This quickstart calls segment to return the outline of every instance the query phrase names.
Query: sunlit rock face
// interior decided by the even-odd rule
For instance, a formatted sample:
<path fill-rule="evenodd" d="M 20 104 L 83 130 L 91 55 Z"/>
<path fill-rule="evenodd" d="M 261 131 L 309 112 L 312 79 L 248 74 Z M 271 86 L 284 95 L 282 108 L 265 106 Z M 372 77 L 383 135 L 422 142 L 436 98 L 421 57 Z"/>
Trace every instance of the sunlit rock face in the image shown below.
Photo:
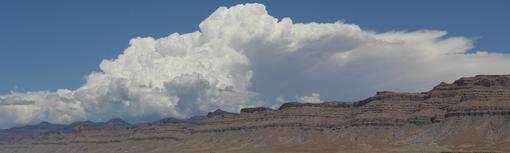
<path fill-rule="evenodd" d="M 507 152 L 510 147 L 510 75 L 480 75 L 473 77 L 465 77 L 451 83 L 441 83 L 429 91 L 419 93 L 379 92 L 374 96 L 355 102 L 339 102 L 333 101 L 317 103 L 290 102 L 282 105 L 278 108 L 259 107 L 243 108 L 239 114 L 218 109 L 203 116 L 198 116 L 185 120 L 167 118 L 152 122 L 130 125 L 119 119 L 113 119 L 107 122 L 78 122 L 68 125 L 58 125 L 45 122 L 36 125 L 0 131 L 1 142 L 0 152 L 112 152 L 120 150 L 124 152 L 196 152 L 200 153 L 219 152 L 264 152 L 299 151 L 294 148 L 306 147 L 308 152 L 455 152 L 459 151 L 478 152 Z"/>
<path fill-rule="evenodd" d="M 183 119 L 191 116 L 204 114 L 219 108 L 226 111 L 239 112 L 241 108 L 261 106 L 275 108 L 287 101 L 316 103 L 321 101 L 338 99 L 354 101 L 367 97 L 380 90 L 404 91 L 415 92 L 428 90 L 439 81 L 452 81 L 459 77 L 480 74 L 509 74 L 510 59 L 508 55 L 474 50 L 473 40 L 462 36 L 449 36 L 448 32 L 437 30 L 397 31 L 379 32 L 363 29 L 358 25 L 341 21 L 330 23 L 297 23 L 290 18 L 276 18 L 270 15 L 263 4 L 243 4 L 230 7 L 221 7 L 214 11 L 198 25 L 196 31 L 188 33 L 173 33 L 161 38 L 132 38 L 124 51 L 115 58 L 103 60 L 99 65 L 98 71 L 89 73 L 85 78 L 85 83 L 76 89 L 61 89 L 54 91 L 35 91 L 20 93 L 15 92 L 0 96 L 0 128 L 7 128 L 48 121 L 54 123 L 65 124 L 85 120 L 103 122 L 119 117 L 131 122 L 149 121 L 167 117 Z M 482 82 L 481 86 L 493 85 L 491 82 Z"/>

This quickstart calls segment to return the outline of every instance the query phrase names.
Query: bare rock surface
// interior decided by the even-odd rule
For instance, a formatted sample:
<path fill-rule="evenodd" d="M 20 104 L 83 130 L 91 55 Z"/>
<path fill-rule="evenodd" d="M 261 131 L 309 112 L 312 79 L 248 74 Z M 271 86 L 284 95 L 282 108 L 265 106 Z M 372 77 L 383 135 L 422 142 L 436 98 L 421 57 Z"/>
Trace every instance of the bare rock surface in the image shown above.
<path fill-rule="evenodd" d="M 510 152 L 510 75 L 478 75 L 480 76 L 462 78 L 452 83 L 441 83 L 428 92 L 416 93 L 378 92 L 375 96 L 356 102 L 286 103 L 277 109 L 263 107 L 245 108 L 238 113 L 217 110 L 209 113 L 205 116 L 197 116 L 187 120 L 169 118 L 149 123 L 130 124 L 118 119 L 105 122 L 78 122 L 68 125 L 58 125 L 44 122 L 36 125 L 0 130 L 0 153 L 24 153 L 35 152 L 39 153 L 68 152 L 84 153 L 101 152 L 144 152 L 161 153 L 165 152 L 194 153 L 236 153 L 275 152 L 279 153 L 292 152 L 312 153 L 369 152 Z"/>

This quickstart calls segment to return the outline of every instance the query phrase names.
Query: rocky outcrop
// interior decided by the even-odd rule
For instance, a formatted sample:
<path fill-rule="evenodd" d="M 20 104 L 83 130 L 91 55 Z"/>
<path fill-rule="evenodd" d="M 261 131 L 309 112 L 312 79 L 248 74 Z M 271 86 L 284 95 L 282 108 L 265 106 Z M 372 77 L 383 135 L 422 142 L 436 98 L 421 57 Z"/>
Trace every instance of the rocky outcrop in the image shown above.
<path fill-rule="evenodd" d="M 131 125 L 119 119 L 115 119 L 107 122 L 78 122 L 65 126 L 55 126 L 57 130 L 69 132 L 47 132 L 55 130 L 50 123 L 42 123 L 34 129 L 54 129 L 41 131 L 39 135 L 33 134 L 29 137 L 19 137 L 16 142 L 9 141 L 4 147 L 15 147 L 22 146 L 30 148 L 36 145 L 52 146 L 59 149 L 66 148 L 74 152 L 79 152 L 74 147 L 90 144 L 114 147 L 121 144 L 142 143 L 147 142 L 146 145 L 164 142 L 164 146 L 171 146 L 175 149 L 181 147 L 182 151 L 200 148 L 213 148 L 214 144 L 220 145 L 227 144 L 243 146 L 286 144 L 305 144 L 309 142 L 317 142 L 339 144 L 356 144 L 361 143 L 400 146 L 404 144 L 410 145 L 421 144 L 429 145 L 419 152 L 427 152 L 431 147 L 443 151 L 465 150 L 477 150 L 473 148 L 501 151 L 508 151 L 510 143 L 510 75 L 478 75 L 480 76 L 462 78 L 452 83 L 441 83 L 429 91 L 420 93 L 378 92 L 375 96 L 355 102 L 342 102 L 334 101 L 318 103 L 305 103 L 291 102 L 283 104 L 277 109 L 262 107 L 240 109 L 240 113 L 228 112 L 219 109 L 204 116 L 199 116 L 184 120 L 169 118 L 154 122 Z M 137 152 L 135 148 L 127 151 Z M 389 152 L 398 152 L 393 149 Z M 12 152 L 25 152 L 17 150 Z M 191 152 L 201 152 L 196 150 Z M 97 152 L 106 152 L 102 150 Z"/>
<path fill-rule="evenodd" d="M 98 128 L 107 129 L 112 129 L 127 128 L 131 126 L 132 125 L 119 118 L 116 118 L 112 119 L 106 122 Z"/>
<path fill-rule="evenodd" d="M 209 112 L 207 116 L 209 118 L 230 118 L 238 116 L 240 114 L 234 113 L 233 113 L 221 110 L 222 109 L 218 109 L 213 112 Z"/>
<path fill-rule="evenodd" d="M 298 108 L 309 107 L 328 108 L 345 108 L 353 106 L 353 103 L 345 102 L 331 102 L 313 103 L 304 103 L 294 102 L 290 102 L 288 103 L 282 104 L 279 109 L 279 110 L 283 110 L 289 108 Z"/>
<path fill-rule="evenodd" d="M 269 112 L 276 111 L 270 108 L 264 107 L 256 107 L 254 108 L 244 108 L 240 110 L 241 114 L 246 113 L 252 113 L 265 112 Z"/>

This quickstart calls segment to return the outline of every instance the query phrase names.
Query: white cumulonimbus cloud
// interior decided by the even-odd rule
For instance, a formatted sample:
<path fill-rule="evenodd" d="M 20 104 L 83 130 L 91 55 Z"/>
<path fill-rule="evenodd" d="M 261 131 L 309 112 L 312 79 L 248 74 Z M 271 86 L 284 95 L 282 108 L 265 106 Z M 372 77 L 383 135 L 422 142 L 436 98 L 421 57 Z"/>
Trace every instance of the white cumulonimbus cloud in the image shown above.
<path fill-rule="evenodd" d="M 451 81 L 459 77 L 480 74 L 498 74 L 509 73 L 510 57 L 505 54 L 490 53 L 485 51 L 470 51 L 473 47 L 472 40 L 462 37 L 447 37 L 445 31 L 429 30 L 422 30 L 410 32 L 396 31 L 380 33 L 363 30 L 357 25 L 340 22 L 330 23 L 293 23 L 290 18 L 277 19 L 268 14 L 263 4 L 247 4 L 230 7 L 220 7 L 200 24 L 198 31 L 184 34 L 175 33 L 163 38 L 135 38 L 131 40 L 127 49 L 115 59 L 101 61 L 100 71 L 89 74 L 81 87 L 75 90 L 61 89 L 53 92 L 41 91 L 22 93 L 12 93 L 0 96 L 0 128 L 3 128 L 46 121 L 57 123 L 67 123 L 79 120 L 104 121 L 117 116 L 131 121 L 145 121 L 169 116 L 181 118 L 197 115 L 219 108 L 229 111 L 237 111 L 241 108 L 253 106 L 272 106 L 281 103 L 283 99 L 296 97 L 295 101 L 345 100 L 354 100 L 369 96 L 377 90 L 418 91 L 426 90 L 441 81 Z"/>

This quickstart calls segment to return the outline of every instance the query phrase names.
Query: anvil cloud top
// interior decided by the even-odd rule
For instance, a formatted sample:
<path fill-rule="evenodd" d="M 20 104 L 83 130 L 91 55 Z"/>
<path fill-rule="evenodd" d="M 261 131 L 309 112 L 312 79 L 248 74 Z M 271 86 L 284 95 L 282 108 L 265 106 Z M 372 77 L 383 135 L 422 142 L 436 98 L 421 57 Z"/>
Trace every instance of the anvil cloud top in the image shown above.
<path fill-rule="evenodd" d="M 486 51 L 470 51 L 473 47 L 473 41 L 465 37 L 448 37 L 446 31 L 432 30 L 375 32 L 365 30 L 356 25 L 339 21 L 332 23 L 294 23 L 291 18 L 276 18 L 270 15 L 263 4 L 241 4 L 229 7 L 220 7 L 198 25 L 198 31 L 182 34 L 174 33 L 162 38 L 138 37 L 130 40 L 128 48 L 115 58 L 101 61 L 99 71 L 90 73 L 82 86 L 76 89 L 61 89 L 54 91 L 14 92 L 0 96 L 0 127 L 4 128 L 19 125 L 47 121 L 58 123 L 67 123 L 79 120 L 97 120 L 102 121 L 117 117 L 125 118 L 130 121 L 141 121 L 170 116 L 181 118 L 203 113 L 219 108 L 230 111 L 239 111 L 240 108 L 254 106 L 277 106 L 285 101 L 292 100 L 311 102 L 319 102 L 325 97 L 361 97 L 376 89 L 400 89 L 423 90 L 446 78 L 452 80 L 461 76 L 471 76 L 477 74 L 501 74 L 510 73 L 510 58 L 507 54 L 493 53 Z"/>

